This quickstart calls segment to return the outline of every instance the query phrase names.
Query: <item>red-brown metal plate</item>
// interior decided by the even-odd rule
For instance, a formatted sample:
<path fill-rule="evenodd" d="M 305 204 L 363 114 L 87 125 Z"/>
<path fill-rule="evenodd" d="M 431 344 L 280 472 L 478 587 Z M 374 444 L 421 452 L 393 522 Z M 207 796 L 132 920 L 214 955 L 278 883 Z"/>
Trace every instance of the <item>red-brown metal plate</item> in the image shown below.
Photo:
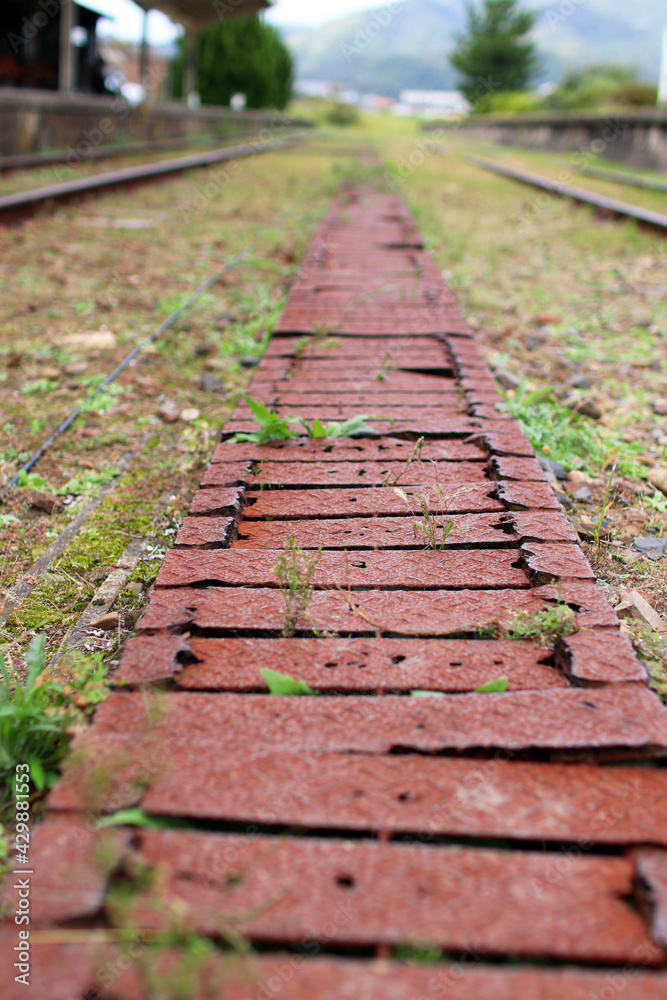
<path fill-rule="evenodd" d="M 394 461 L 406 465 L 409 459 L 413 459 L 410 468 L 420 468 L 419 459 L 420 455 L 422 464 L 445 461 L 465 462 L 486 460 L 488 452 L 478 444 L 456 440 L 426 441 L 416 450 L 416 442 L 386 436 L 380 439 L 329 439 L 325 440 L 295 439 L 263 445 L 244 443 L 235 444 L 225 443 L 218 446 L 213 455 L 212 462 L 216 464 L 224 463 L 229 465 L 232 475 L 238 467 L 247 470 L 246 462 L 282 461 L 295 462 Z"/>
<path fill-rule="evenodd" d="M 296 952 L 228 961 L 210 958 L 191 973 L 189 1000 L 211 1000 L 211 990 L 217 983 L 224 992 L 224 1000 L 249 1000 L 250 996 L 275 1000 L 396 1000 L 446 996 L 448 1000 L 480 1000 L 481 996 L 504 1000 L 597 1000 L 612 988 L 623 983 L 623 1000 L 664 1000 L 667 978 L 664 974 L 633 969 L 629 972 L 503 967 L 487 965 L 477 966 L 473 957 L 456 963 L 416 965 L 404 962 L 310 958 Z M 177 970 L 187 967 L 187 954 L 167 948 L 151 966 L 152 976 L 143 971 L 147 963 L 133 960 L 127 949 L 100 944 L 94 931 L 88 940 L 79 932 L 72 943 L 51 943 L 34 933 L 31 943 L 34 959 L 31 975 L 32 990 L 42 1000 L 95 996 L 97 1000 L 144 1000 L 148 983 L 162 975 L 161 981 L 170 981 L 173 965 Z M 5 1000 L 21 1000 L 25 995 L 25 985 L 11 981 L 6 987 Z M 11 950 L 16 939 L 13 931 L 0 932 L 0 948 Z"/>
<path fill-rule="evenodd" d="M 548 665 L 551 653 L 534 643 L 496 640 L 332 639 L 204 639 L 159 633 L 155 635 L 141 635 L 128 643 L 119 669 L 111 676 L 112 685 L 145 684 L 174 677 L 180 688 L 192 690 L 232 690 L 265 691 L 265 685 L 259 672 L 261 668 L 274 669 L 306 681 L 310 686 L 319 690 L 368 692 L 409 691 L 416 689 L 471 692 L 480 686 L 501 676 L 507 677 L 508 690 L 530 690 L 545 687 L 564 687 L 567 683 L 563 675 Z"/>
<path fill-rule="evenodd" d="M 128 692 L 114 693 L 99 707 L 92 735 L 96 737 L 111 733 L 132 743 L 146 733 L 192 741 L 205 756 L 213 752 L 276 750 L 386 754 L 398 748 L 435 754 L 447 750 L 501 749 L 514 752 L 541 748 L 547 750 L 651 749 L 663 755 L 667 749 L 667 714 L 657 696 L 641 685 L 629 684 L 596 689 L 558 688 L 497 694 L 465 694 L 427 698 L 288 697 L 180 692 L 162 696 L 156 718 L 147 717 L 145 695 Z"/>
<path fill-rule="evenodd" d="M 189 515 L 230 514 L 240 513 L 242 504 L 243 493 L 240 489 L 232 487 L 214 487 L 206 490 L 199 490 L 193 500 L 189 511 Z"/>
<path fill-rule="evenodd" d="M 407 552 L 357 552 L 323 551 L 319 560 L 312 584 L 317 588 L 348 587 L 379 587 L 395 589 L 399 580 L 402 589 L 529 587 L 529 579 L 517 552 L 488 550 L 435 552 L 422 550 Z M 156 586 L 168 588 L 220 584 L 227 586 L 274 587 L 278 585 L 274 570 L 283 550 L 241 550 L 201 551 L 194 559 L 190 551 L 174 549 L 168 552 L 156 581 Z"/>
<path fill-rule="evenodd" d="M 187 548 L 220 548 L 229 546 L 236 521 L 233 517 L 224 517 L 212 516 L 208 517 L 192 516 L 185 519 L 175 539 L 175 546 Z"/>
<path fill-rule="evenodd" d="M 638 953 L 644 956 L 642 964 L 660 964 L 666 954 L 650 939 L 644 919 L 623 901 L 631 893 L 635 868 L 630 859 L 570 857 L 567 875 L 548 882 L 546 873 L 561 860 L 561 855 L 524 852 L 518 855 L 498 851 L 387 845 L 367 842 L 228 836 L 160 830 L 140 833 L 140 858 L 163 873 L 160 887 L 137 898 L 131 919 L 144 928 L 165 926 L 170 908 L 177 904 L 183 919 L 205 934 L 219 935 L 222 922 L 255 941 L 297 943 L 317 936 L 324 915 L 328 915 L 329 943 L 343 946 L 430 942 L 449 950 L 573 959 L 595 962 L 636 962 Z"/>
<path fill-rule="evenodd" d="M 417 757 L 413 756 L 371 758 L 346 754 L 234 753 L 197 759 L 186 747 L 179 755 L 178 765 L 158 776 L 140 802 L 148 814 L 187 816 L 225 822 L 346 831 L 382 831 L 413 835 L 424 844 L 439 836 L 496 837 L 517 840 L 626 845 L 651 843 L 667 846 L 667 803 L 661 771 L 621 767 L 601 768 L 578 764 L 562 765 L 495 760 Z M 195 770 L 200 779 L 183 800 L 183 773 Z"/>
<path fill-rule="evenodd" d="M 554 605 L 558 597 L 553 587 L 541 587 L 531 590 L 364 591 L 316 591 L 297 625 L 298 631 L 329 630 L 335 633 L 363 634 L 371 631 L 422 637 L 467 633 L 511 622 L 520 614 L 533 614 Z M 156 591 L 140 623 L 142 630 L 194 626 L 204 629 L 282 632 L 285 625 L 285 604 L 281 593 L 273 589 L 222 587 L 201 589 L 183 588 Z M 559 586 L 563 600 L 580 608 L 577 618 L 580 628 L 613 627 L 619 625 L 615 613 L 597 587 L 591 584 L 570 582 Z"/>
<path fill-rule="evenodd" d="M 582 631 L 564 638 L 562 643 L 563 653 L 561 665 L 565 672 L 576 681 L 594 683 L 612 683 L 636 681 L 642 683 L 648 683 L 648 674 L 645 667 L 641 664 L 627 636 L 619 632 Z"/>
<path fill-rule="evenodd" d="M 324 518 L 345 516 L 404 515 L 412 513 L 421 517 L 421 501 L 417 495 L 421 494 L 430 511 L 437 514 L 467 512 L 500 512 L 506 509 L 494 496 L 494 483 L 483 484 L 475 483 L 471 484 L 461 483 L 448 485 L 445 498 L 440 498 L 427 488 L 425 494 L 419 485 L 400 485 L 400 495 L 395 488 L 333 489 L 290 490 L 249 492 L 244 515 L 247 520 L 307 518 Z M 409 470 L 403 478 L 406 483 L 419 484 L 420 468 L 416 467 L 413 471 Z"/>
<path fill-rule="evenodd" d="M 522 545 L 522 556 L 533 578 L 538 582 L 545 582 L 562 579 L 595 580 L 595 575 L 581 549 L 575 544 L 543 545 L 532 543 Z"/>
<path fill-rule="evenodd" d="M 381 486 L 387 481 L 411 479 L 410 470 L 404 476 L 405 462 L 387 461 L 344 462 L 339 465 L 334 462 L 276 462 L 268 460 L 256 466 L 254 473 L 248 477 L 252 488 L 272 486 L 306 487 L 311 486 L 332 486 L 352 488 L 363 486 Z M 464 462 L 439 462 L 432 465 L 423 464 L 419 470 L 419 477 L 426 485 L 435 483 L 488 482 L 484 463 Z M 207 486 L 219 486 L 221 477 L 226 483 L 229 477 L 223 473 L 222 478 L 218 473 L 219 465 L 210 465 L 201 484 Z"/>

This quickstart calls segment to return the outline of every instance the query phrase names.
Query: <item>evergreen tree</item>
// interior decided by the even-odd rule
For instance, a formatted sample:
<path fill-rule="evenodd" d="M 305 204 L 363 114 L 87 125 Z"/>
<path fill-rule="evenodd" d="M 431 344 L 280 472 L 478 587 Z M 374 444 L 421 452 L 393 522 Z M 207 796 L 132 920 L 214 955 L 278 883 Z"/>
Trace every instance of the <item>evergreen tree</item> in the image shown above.
<path fill-rule="evenodd" d="M 468 24 L 466 33 L 457 39 L 457 45 L 450 57 L 450 62 L 465 78 L 460 88 L 467 98 L 474 103 L 489 93 L 501 91 L 516 91 L 525 89 L 537 67 L 537 59 L 534 44 L 524 38 L 535 24 L 537 13 L 520 10 L 518 0 L 483 0 L 483 7 L 479 10 L 467 3 Z"/>
<path fill-rule="evenodd" d="M 284 108 L 291 97 L 293 65 L 290 53 L 275 29 L 262 23 L 257 14 L 222 21 L 203 30 L 198 38 L 198 89 L 203 105 L 229 105 L 231 97 L 237 93 L 246 94 L 248 108 Z M 179 52 L 172 66 L 173 97 L 182 97 L 184 57 L 184 43 L 182 39 Z"/>

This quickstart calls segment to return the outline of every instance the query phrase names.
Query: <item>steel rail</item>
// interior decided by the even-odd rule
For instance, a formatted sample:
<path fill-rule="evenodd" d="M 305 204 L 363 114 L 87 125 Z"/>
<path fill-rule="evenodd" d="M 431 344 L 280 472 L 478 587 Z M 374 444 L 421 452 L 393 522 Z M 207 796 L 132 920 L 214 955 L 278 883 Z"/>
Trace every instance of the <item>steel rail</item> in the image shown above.
<path fill-rule="evenodd" d="M 276 150 L 301 140 L 300 136 L 290 135 L 279 141 L 233 146 L 170 160 L 130 167 L 119 170 L 8 195 L 0 198 L 0 224 L 8 217 L 30 214 L 46 203 L 54 201 L 67 200 L 75 197 L 107 190 L 116 186 L 138 183 L 183 172 L 191 169 L 207 167 L 224 161 L 248 157 Z"/>
<path fill-rule="evenodd" d="M 667 180 L 662 180 L 658 178 L 650 178 L 632 174 L 627 172 L 587 166 L 574 166 L 575 172 L 583 175 L 655 191 L 663 192 L 667 193 Z"/>
<path fill-rule="evenodd" d="M 85 153 L 80 153 L 73 147 L 69 149 L 12 155 L 0 158 L 0 173 L 10 171 L 55 165 L 72 165 L 128 155 L 193 148 L 216 145 L 228 139 L 237 139 L 252 133 L 235 130 L 231 133 L 215 136 L 173 138 L 95 147 Z M 70 163 L 73 156 L 74 164 Z"/>
<path fill-rule="evenodd" d="M 627 218 L 631 218 L 641 223 L 655 227 L 661 230 L 667 230 L 667 215 L 617 200 L 577 187 L 536 174 L 506 165 L 497 161 L 473 155 L 465 156 L 467 162 L 494 173 L 578 202 L 592 206 L 599 210 Z"/>

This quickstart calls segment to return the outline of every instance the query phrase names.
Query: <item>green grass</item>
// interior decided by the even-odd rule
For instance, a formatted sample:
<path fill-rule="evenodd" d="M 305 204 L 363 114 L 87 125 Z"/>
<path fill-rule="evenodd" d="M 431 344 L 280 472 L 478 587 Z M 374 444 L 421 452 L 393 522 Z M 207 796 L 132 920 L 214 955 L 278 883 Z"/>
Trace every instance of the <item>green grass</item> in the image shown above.
<path fill-rule="evenodd" d="M 559 462 L 569 470 L 588 468 L 592 466 L 604 468 L 615 462 L 618 470 L 623 474 L 645 478 L 646 470 L 635 458 L 643 449 L 637 444 L 623 440 L 617 433 L 558 403 L 547 388 L 528 392 L 524 381 L 512 397 L 506 394 L 497 409 L 515 417 L 537 453 Z"/>

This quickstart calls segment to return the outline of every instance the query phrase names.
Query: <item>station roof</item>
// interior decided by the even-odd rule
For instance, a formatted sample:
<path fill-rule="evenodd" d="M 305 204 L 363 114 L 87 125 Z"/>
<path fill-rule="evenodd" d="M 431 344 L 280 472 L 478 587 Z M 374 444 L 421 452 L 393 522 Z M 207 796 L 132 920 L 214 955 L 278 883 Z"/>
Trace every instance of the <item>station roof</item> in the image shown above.
<path fill-rule="evenodd" d="M 190 30 L 199 30 L 217 21 L 231 17 L 252 14 L 270 6 L 270 0 L 216 0 L 212 2 L 208 0 L 134 0 L 144 9 L 156 9 L 161 11 L 173 20 L 183 25 Z"/>

